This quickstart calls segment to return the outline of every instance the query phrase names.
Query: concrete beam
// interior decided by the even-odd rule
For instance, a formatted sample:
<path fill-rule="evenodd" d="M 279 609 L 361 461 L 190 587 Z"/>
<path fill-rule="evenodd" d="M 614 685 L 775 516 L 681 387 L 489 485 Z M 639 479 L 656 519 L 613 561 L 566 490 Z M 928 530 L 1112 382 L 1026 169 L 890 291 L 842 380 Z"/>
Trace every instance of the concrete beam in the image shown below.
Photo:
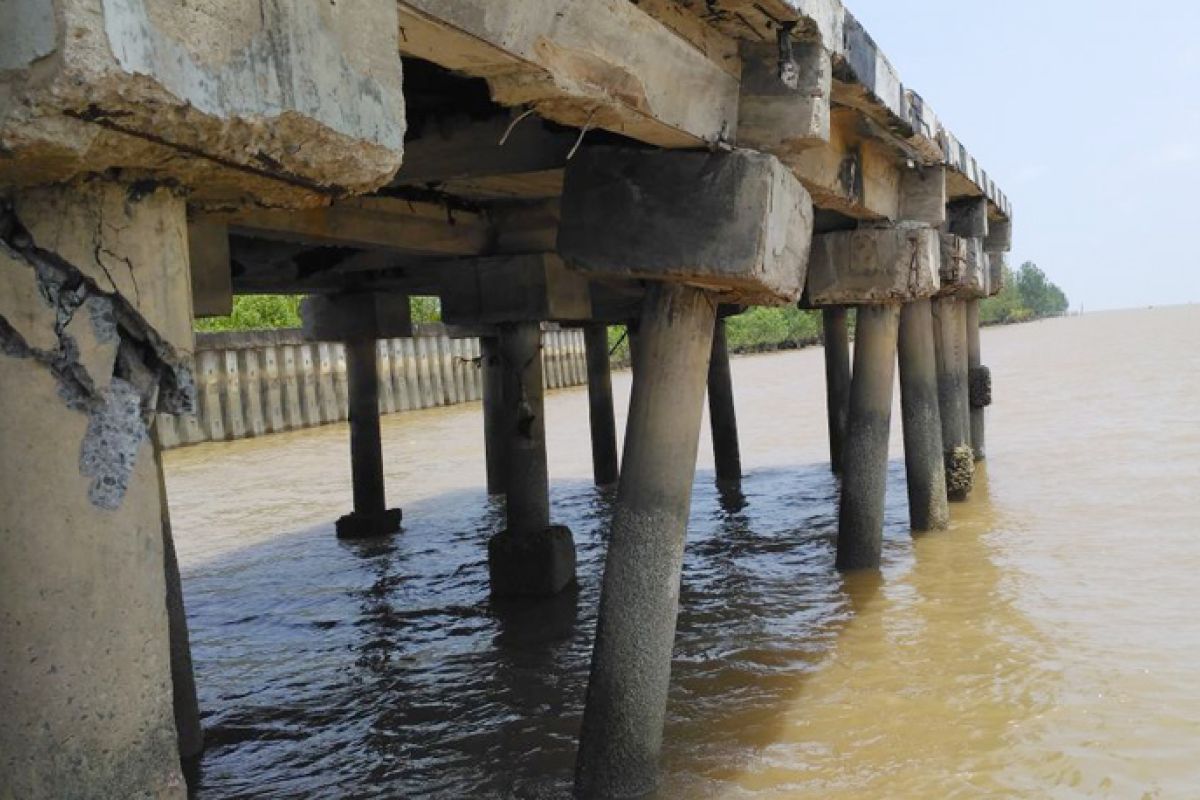
<path fill-rule="evenodd" d="M 567 0 L 535 0 L 523 3 L 497 3 L 490 0 L 407 0 L 399 3 L 401 51 L 465 74 L 487 79 L 495 102 L 510 106 L 526 105 L 535 108 L 541 116 L 569 126 L 602 128 L 663 147 L 696 147 L 728 136 L 736 129 L 738 89 L 737 78 L 628 0 L 594 0 L 584 3 Z"/>
<path fill-rule="evenodd" d="M 120 2 L 113 0 L 60 0 L 51 14 L 42 0 L 10 0 L 4 7 L 5 24 L 0 29 L 0 186 L 60 183 L 78 175 L 120 168 L 147 170 L 192 188 L 191 202 L 261 200 L 275 204 L 324 202 L 330 195 L 371 190 L 385 183 L 400 165 L 405 127 L 396 7 L 390 0 L 369 0 L 337 5 L 288 0 L 263 5 L 257 0 L 229 0 L 212 9 L 211 4 Z"/>
<path fill-rule="evenodd" d="M 982 239 L 987 236 L 989 231 L 988 212 L 988 204 L 986 198 L 980 197 L 953 200 L 947 207 L 946 211 L 947 223 L 946 227 L 948 232 L 957 236 L 967 238 Z"/>
<path fill-rule="evenodd" d="M 445 272 L 441 289 L 443 319 L 452 324 L 485 324 L 552 321 L 578 321 L 591 319 L 592 313 L 588 282 L 585 277 L 569 270 L 556 255 L 548 253 L 484 258 L 462 262 L 452 271 Z"/>
<path fill-rule="evenodd" d="M 453 210 L 441 204 L 382 197 L 367 197 L 336 202 L 328 207 L 294 210 L 253 207 L 202 214 L 197 218 L 202 222 L 223 224 L 238 232 L 252 233 L 256 237 L 318 245 L 334 245 L 435 255 L 476 255 L 485 252 L 492 242 L 492 228 L 486 217 L 474 211 Z"/>
<path fill-rule="evenodd" d="M 1002 252 L 986 253 L 988 265 L 988 296 L 994 296 L 1000 293 L 1005 287 L 1005 274 L 1007 270 L 1007 262 L 1006 255 Z"/>
<path fill-rule="evenodd" d="M 940 243 L 937 231 L 926 226 L 909 224 L 897 226 L 866 228 L 814 236 L 806 292 L 808 300 L 815 306 L 871 304 L 911 300 L 932 296 L 939 288 Z"/>
<path fill-rule="evenodd" d="M 642 279 L 691 284 L 713 290 L 725 302 L 767 303 L 794 302 L 802 290 L 811 240 L 812 212 L 809 194 L 782 164 L 772 156 L 745 150 L 722 153 L 644 151 L 596 147 L 570 162 L 564 194 L 558 246 L 566 263 L 594 277 L 619 280 Z"/>
<path fill-rule="evenodd" d="M 906 221 L 917 222 L 938 228 L 947 222 L 947 213 L 946 170 L 943 166 L 923 167 L 915 166 L 903 172 L 900 191 L 901 201 L 899 218 Z"/>

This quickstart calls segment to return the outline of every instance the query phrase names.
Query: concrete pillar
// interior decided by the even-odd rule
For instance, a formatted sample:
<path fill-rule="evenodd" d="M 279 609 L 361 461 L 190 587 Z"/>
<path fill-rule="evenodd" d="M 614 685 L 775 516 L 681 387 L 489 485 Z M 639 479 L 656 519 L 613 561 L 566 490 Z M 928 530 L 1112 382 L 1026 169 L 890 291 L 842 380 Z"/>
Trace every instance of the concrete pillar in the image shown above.
<path fill-rule="evenodd" d="M 487 490 L 489 495 L 500 495 L 506 493 L 504 425 L 504 377 L 498 339 L 494 337 L 481 337 L 480 341 L 483 390 L 483 417 L 486 460 Z"/>
<path fill-rule="evenodd" d="M 740 481 L 742 475 L 739 443 L 725 322 L 724 318 L 718 318 L 715 323 L 708 374 L 708 400 L 716 477 L 717 481 L 723 483 Z"/>
<path fill-rule="evenodd" d="M 639 330 L 639 366 L 634 376 L 622 467 L 604 575 L 596 637 L 576 771 L 575 795 L 586 798 L 641 796 L 654 788 L 666 707 L 679 595 L 680 571 L 690 505 L 708 365 L 717 305 L 703 290 L 677 285 L 654 285 L 648 290 Z"/>
<path fill-rule="evenodd" d="M 174 718 L 161 489 L 148 427 L 155 412 L 177 414 L 192 408 L 191 325 L 184 198 L 167 187 L 138 188 L 96 179 L 18 194 L 11 206 L 0 204 L 0 536 L 0 795 L 7 797 L 184 797 Z"/>
<path fill-rule="evenodd" d="M 898 344 L 905 459 L 911 528 L 919 532 L 945 529 L 949 524 L 938 395 L 936 360 L 930 299 L 922 299 L 905 304 L 901 312 Z"/>
<path fill-rule="evenodd" d="M 983 461 L 986 457 L 985 426 L 985 409 L 991 402 L 991 381 L 990 372 L 982 363 L 980 342 L 979 299 L 966 300 L 966 319 L 969 385 L 968 396 L 970 411 L 970 436 L 975 462 Z"/>
<path fill-rule="evenodd" d="M 393 533 L 399 529 L 402 516 L 401 510 L 386 508 L 380 428 L 377 352 L 375 339 L 364 337 L 346 341 L 345 348 L 347 362 L 349 405 L 349 418 L 354 511 L 338 520 L 335 528 L 339 538 L 365 538 Z"/>
<path fill-rule="evenodd" d="M 503 440 L 505 451 L 505 466 L 507 527 L 488 542 L 489 573 L 492 593 L 498 596 L 549 596 L 557 593 L 575 580 L 575 552 L 571 532 L 564 526 L 550 526 L 549 491 L 543 403 L 544 393 L 540 324 L 535 322 L 519 322 L 500 325 L 499 345 L 503 385 Z"/>
<path fill-rule="evenodd" d="M 842 459 L 842 488 L 839 506 L 839 526 L 837 546 L 837 568 L 843 570 L 872 569 L 880 566 L 889 434 L 900 310 L 898 305 L 859 305 L 856 315 L 856 340 L 848 419 Z"/>
<path fill-rule="evenodd" d="M 594 481 L 599 487 L 615 484 L 619 476 L 617 442 L 608 347 L 607 326 L 601 323 L 593 323 L 584 327 L 583 332 L 585 342 Z"/>
<path fill-rule="evenodd" d="M 937 364 L 939 402 L 948 499 L 952 501 L 964 501 L 972 490 L 974 476 L 974 457 L 970 441 L 970 421 L 968 395 L 968 363 L 965 307 L 962 300 L 954 297 L 941 297 L 934 300 L 932 306 Z"/>
<path fill-rule="evenodd" d="M 848 415 L 851 380 L 851 355 L 847 320 L 848 310 L 845 306 L 833 306 L 822 309 L 823 331 L 827 397 L 827 409 L 831 467 L 835 473 L 840 473 L 843 447 Z"/>

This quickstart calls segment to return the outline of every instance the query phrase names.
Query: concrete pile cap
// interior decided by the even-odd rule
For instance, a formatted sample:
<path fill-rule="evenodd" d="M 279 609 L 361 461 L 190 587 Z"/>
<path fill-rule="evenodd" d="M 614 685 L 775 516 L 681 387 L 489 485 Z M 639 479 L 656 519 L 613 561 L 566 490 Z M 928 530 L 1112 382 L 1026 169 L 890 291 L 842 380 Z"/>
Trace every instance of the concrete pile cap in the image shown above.
<path fill-rule="evenodd" d="M 317 204 L 332 194 L 372 190 L 387 181 L 400 165 L 405 127 L 397 10 L 390 0 L 362 0 L 334 5 L 292 0 L 266 4 L 253 0 L 227 0 L 218 4 L 117 2 L 113 0 L 9 0 L 0 29 L 0 186 L 42 184 L 117 168 L 145 170 L 195 190 L 194 200 L 231 202 L 257 200 L 281 204 Z"/>
<path fill-rule="evenodd" d="M 443 273 L 441 291 L 443 320 L 453 324 L 468 325 L 552 321 L 579 321 L 591 319 L 592 311 L 588 281 L 583 276 L 569 270 L 555 254 L 542 254 L 488 257 L 471 260 Z"/>
<path fill-rule="evenodd" d="M 938 295 L 968 298 L 981 298 L 989 295 L 990 274 L 987 254 L 983 252 L 983 240 L 978 238 L 968 238 L 944 233 L 940 235 L 941 245 L 941 266 L 940 270 L 942 287 Z"/>
<path fill-rule="evenodd" d="M 329 295 L 315 295 L 305 298 L 300 307 L 303 336 L 312 341 L 332 341 L 368 338 L 375 339 L 406 337 L 412 336 L 411 309 L 408 295 L 363 292 Z"/>
<path fill-rule="evenodd" d="M 941 286 L 939 274 L 941 254 L 938 230 L 923 224 L 904 223 L 823 234 L 813 237 L 813 250 L 808 272 L 807 299 L 814 306 L 867 304 L 903 302 L 933 296 Z"/>
<path fill-rule="evenodd" d="M 811 242 L 812 220 L 811 199 L 801 183 L 774 156 L 745 150 L 727 152 L 663 151 L 607 147 L 585 150 L 567 166 L 557 247 L 568 265 L 601 279 L 640 279 L 690 284 L 718 292 L 724 301 L 769 304 L 796 301 L 802 290 Z"/>

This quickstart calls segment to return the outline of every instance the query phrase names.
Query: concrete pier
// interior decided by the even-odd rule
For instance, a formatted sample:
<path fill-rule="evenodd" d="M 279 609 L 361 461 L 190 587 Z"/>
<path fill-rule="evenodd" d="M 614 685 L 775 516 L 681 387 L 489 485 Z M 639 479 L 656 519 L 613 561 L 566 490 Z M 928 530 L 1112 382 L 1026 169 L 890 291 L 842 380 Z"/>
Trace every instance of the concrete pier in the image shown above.
<path fill-rule="evenodd" d="M 589 416 L 591 435 L 594 481 L 599 486 L 608 486 L 616 483 L 619 476 L 616 427 L 612 391 L 607 326 L 602 324 L 592 324 L 584 327 L 589 404 Z"/>
<path fill-rule="evenodd" d="M 930 299 L 922 299 L 906 304 L 901 311 L 898 347 L 904 446 L 910 521 L 913 531 L 920 532 L 945 529 L 949 523 L 938 394 L 936 359 Z"/>
<path fill-rule="evenodd" d="M 975 460 L 979 462 L 986 459 L 986 407 L 991 404 L 991 373 L 982 363 L 980 341 L 979 299 L 966 300 L 966 317 L 968 368 L 968 398 L 970 409 L 970 437 Z"/>
<path fill-rule="evenodd" d="M 345 347 L 348 379 L 350 441 L 354 511 L 338 520 L 336 527 L 339 538 L 363 538 L 393 533 L 399 529 L 402 515 L 400 509 L 388 509 L 386 505 L 379 414 L 379 383 L 376 365 L 376 343 L 372 337 L 348 340 Z"/>
<path fill-rule="evenodd" d="M 504 378 L 498 337 L 487 336 L 480 339 L 482 380 L 483 423 L 484 431 L 487 491 L 489 495 L 501 495 L 507 491 L 505 429 Z"/>
<path fill-rule="evenodd" d="M 861 305 L 856 312 L 856 338 L 849 414 L 843 461 L 842 489 L 839 505 L 839 521 L 836 564 L 839 570 L 875 569 L 880 565 L 887 468 L 888 442 L 890 426 L 900 310 L 898 305 Z"/>
<path fill-rule="evenodd" d="M 970 441 L 970 422 L 968 396 L 968 371 L 965 309 L 962 301 L 955 297 L 939 297 L 934 300 L 932 306 L 936 350 L 939 404 L 948 498 L 952 501 L 962 501 L 966 499 L 973 485 L 974 459 Z"/>
<path fill-rule="evenodd" d="M 708 373 L 708 402 L 714 455 L 716 479 L 721 483 L 731 483 L 740 481 L 742 473 L 732 379 L 724 319 L 718 316 L 714 329 L 711 355 Z"/>
<path fill-rule="evenodd" d="M 575 580 L 575 548 L 569 528 L 550 525 L 549 482 L 546 454 L 543 380 L 540 348 L 541 330 L 537 322 L 502 323 L 499 328 L 499 346 L 503 384 L 503 442 L 505 449 L 505 477 L 507 520 L 506 529 L 492 537 L 488 544 L 488 561 L 492 595 L 499 596 L 549 596 L 561 591 Z"/>
<path fill-rule="evenodd" d="M 637 797 L 651 790 L 656 784 L 678 603 L 680 569 L 689 511 L 707 371 L 716 316 L 716 303 L 701 290 L 664 284 L 650 289 L 639 329 L 639 369 L 634 375 L 623 462 L 605 569 L 596 638 L 576 772 L 577 797 Z"/>
<path fill-rule="evenodd" d="M 832 306 L 822 309 L 823 337 L 826 380 L 826 396 L 831 469 L 840 475 L 849 406 L 851 379 L 851 354 L 848 327 L 848 309 L 844 306 Z"/>

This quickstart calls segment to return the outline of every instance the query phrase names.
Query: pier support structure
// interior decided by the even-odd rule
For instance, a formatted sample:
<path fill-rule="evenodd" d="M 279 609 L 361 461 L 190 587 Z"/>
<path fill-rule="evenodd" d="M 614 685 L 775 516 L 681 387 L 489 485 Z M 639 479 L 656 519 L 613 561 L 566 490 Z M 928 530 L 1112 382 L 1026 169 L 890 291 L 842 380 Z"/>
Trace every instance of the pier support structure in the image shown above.
<path fill-rule="evenodd" d="M 576 561 L 573 537 L 568 527 L 550 524 L 549 485 L 545 435 L 543 365 L 541 355 L 541 321 L 576 322 L 588 320 L 592 312 L 587 280 L 569 271 L 554 253 L 540 253 L 516 256 L 491 257 L 463 260 L 441 285 L 443 320 L 455 326 L 494 326 L 498 332 L 499 409 L 485 396 L 486 429 L 501 431 L 494 441 L 503 449 L 503 477 L 507 514 L 506 528 L 488 542 L 488 561 L 492 595 L 499 597 L 544 597 L 556 594 L 574 583 Z M 485 395 L 495 396 L 495 387 Z"/>
<path fill-rule="evenodd" d="M 811 200 L 802 185 L 773 157 L 746 151 L 713 154 L 597 148 L 582 154 L 568 166 L 558 244 L 563 258 L 575 269 L 610 279 L 651 280 L 639 320 L 630 412 L 603 582 L 597 631 L 576 772 L 577 797 L 637 797 L 656 786 L 678 603 L 680 573 L 717 307 L 721 301 L 796 301 L 802 286 L 811 233 Z M 728 197 L 739 197 L 738 216 L 729 215 Z"/>
<path fill-rule="evenodd" d="M 376 340 L 412 335 L 409 299 L 406 295 L 392 295 L 368 293 L 335 294 L 308 297 L 300 307 L 305 337 L 315 341 L 341 340 L 345 343 L 348 389 L 353 501 L 353 512 L 340 518 L 336 525 L 337 537 L 349 539 L 374 537 L 396 532 L 401 525 L 402 513 L 399 508 L 386 508 L 379 412 L 379 379 L 377 367 Z"/>
<path fill-rule="evenodd" d="M 5 3 L 0 33 L 0 405 L 0 687 L 0 795 L 15 797 L 185 797 L 179 754 L 197 746 L 194 725 L 178 738 L 172 709 L 171 640 L 186 649 L 186 637 L 171 634 L 165 568 L 163 499 L 148 424 L 155 413 L 180 414 L 193 410 L 192 278 L 203 278 L 204 265 L 189 254 L 188 212 L 210 205 L 314 206 L 327 201 L 330 186 L 341 192 L 368 192 L 387 182 L 401 163 L 405 123 L 395 3 L 371 0 L 334 15 L 264 13 L 250 0 L 221 3 L 221 13 L 196 15 L 182 4 L 145 6 L 61 0 L 50 14 L 44 2 Z M 199 281 L 200 309 L 228 308 L 230 263 L 217 258 L 215 282 Z M 263 85 L 257 79 L 264 67 L 288 78 Z"/>
<path fill-rule="evenodd" d="M 906 304 L 901 313 L 898 347 L 905 460 L 910 521 L 913 531 L 920 532 L 945 529 L 949 523 L 949 518 L 938 394 L 936 359 L 930 299 L 924 298 Z"/>
<path fill-rule="evenodd" d="M 592 323 L 584 326 L 584 333 L 587 368 L 590 425 L 594 482 L 599 486 L 608 486 L 616 483 L 619 476 L 616 427 L 612 391 L 610 362 L 608 346 L 608 325 L 601 323 Z"/>
<path fill-rule="evenodd" d="M 826 397 L 830 458 L 831 468 L 835 474 L 841 474 L 841 463 L 849 410 L 851 377 L 851 354 L 848 325 L 848 308 L 844 306 L 830 306 L 822 309 L 824 356 L 826 380 Z"/>
<path fill-rule="evenodd" d="M 841 453 L 842 480 L 837 547 L 837 567 L 846 570 L 878 568 L 881 559 L 889 435 L 901 306 L 928 297 L 938 289 L 939 240 L 935 226 L 944 215 L 944 176 L 941 170 L 927 170 L 927 174 L 917 173 L 908 212 L 912 220 L 896 225 L 861 226 L 856 230 L 834 232 L 815 236 L 807 290 L 810 302 L 817 307 L 856 305 L 854 360 L 846 431 Z M 928 431 L 908 431 L 915 436 Z"/>
<path fill-rule="evenodd" d="M 982 198 L 954 202 L 948 208 L 948 221 L 941 236 L 941 287 L 932 307 L 936 349 L 939 401 L 948 499 L 961 502 L 968 497 L 974 484 L 975 456 L 971 439 L 970 375 L 968 345 L 968 304 L 988 295 L 990 279 L 987 257 L 982 248 L 988 232 L 987 202 Z"/>
<path fill-rule="evenodd" d="M 708 371 L 708 400 L 716 479 L 718 483 L 731 484 L 741 480 L 742 472 L 738 432 L 735 409 L 733 386 L 724 317 L 719 315 L 715 322 L 711 355 Z"/>
<path fill-rule="evenodd" d="M 487 493 L 492 496 L 505 494 L 507 489 L 504 433 L 505 429 L 504 376 L 498 335 L 480 336 L 482 383 L 483 427 L 484 431 Z"/>

